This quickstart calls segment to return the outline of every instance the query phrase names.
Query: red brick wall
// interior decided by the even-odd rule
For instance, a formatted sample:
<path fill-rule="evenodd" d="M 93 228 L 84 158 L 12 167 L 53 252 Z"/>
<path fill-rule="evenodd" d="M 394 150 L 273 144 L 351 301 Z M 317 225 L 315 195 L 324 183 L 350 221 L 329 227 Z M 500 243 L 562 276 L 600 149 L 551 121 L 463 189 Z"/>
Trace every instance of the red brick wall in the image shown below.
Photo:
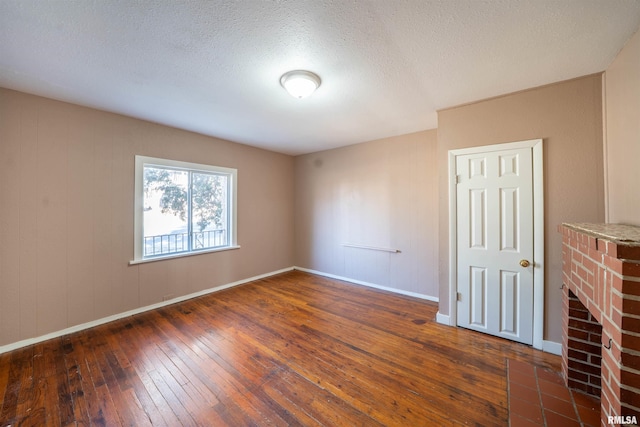
<path fill-rule="evenodd" d="M 602 326 L 571 291 L 567 289 L 565 299 L 568 303 L 568 327 L 567 331 L 568 335 L 567 357 L 563 360 L 568 386 L 599 398 L 601 393 L 601 380 Z"/>
<path fill-rule="evenodd" d="M 603 424 L 609 415 L 640 415 L 640 247 L 599 238 L 563 225 L 558 228 L 563 236 L 563 283 L 587 309 L 591 319 L 602 324 L 601 349 L 601 397 Z M 570 387 L 577 385 L 591 385 L 591 370 L 595 363 L 589 363 L 582 376 L 572 379 L 572 375 L 583 366 L 577 362 L 584 355 L 577 353 L 576 344 L 584 342 L 575 337 L 577 327 L 575 320 L 570 324 L 571 301 L 568 292 L 564 292 L 563 303 L 563 373 Z M 596 335 L 588 335 L 586 342 L 592 342 Z M 589 358 L 594 362 L 598 359 L 589 352 Z"/>

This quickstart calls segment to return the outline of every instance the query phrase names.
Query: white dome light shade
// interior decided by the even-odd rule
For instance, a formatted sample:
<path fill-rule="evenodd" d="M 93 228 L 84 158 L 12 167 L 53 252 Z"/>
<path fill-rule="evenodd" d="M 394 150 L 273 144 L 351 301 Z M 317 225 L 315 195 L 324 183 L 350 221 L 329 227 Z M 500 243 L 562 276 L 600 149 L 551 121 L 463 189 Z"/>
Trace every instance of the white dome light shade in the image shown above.
<path fill-rule="evenodd" d="M 281 77 L 280 82 L 282 86 L 286 89 L 288 93 L 297 98 L 304 98 L 310 95 L 320 86 L 321 82 L 320 77 L 311 72 L 302 70 L 294 70 L 286 73 Z"/>

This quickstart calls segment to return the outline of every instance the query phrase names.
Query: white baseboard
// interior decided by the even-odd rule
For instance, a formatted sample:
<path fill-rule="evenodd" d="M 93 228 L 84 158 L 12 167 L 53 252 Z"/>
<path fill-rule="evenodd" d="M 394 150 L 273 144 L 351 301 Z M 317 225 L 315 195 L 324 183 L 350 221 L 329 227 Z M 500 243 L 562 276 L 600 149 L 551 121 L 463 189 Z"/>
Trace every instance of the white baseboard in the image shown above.
<path fill-rule="evenodd" d="M 556 342 L 543 340 L 542 350 L 545 352 L 561 356 L 562 354 L 562 344 Z"/>
<path fill-rule="evenodd" d="M 151 310 L 159 308 L 208 294 L 216 292 L 253 281 L 268 277 L 285 272 L 292 271 L 294 266 L 283 269 L 263 274 L 223 285 L 171 299 L 150 305 L 138 308 L 74 326 L 33 338 L 23 340 L 0 347 L 0 354 L 58 337 L 124 318 Z"/>
<path fill-rule="evenodd" d="M 356 284 L 404 295 L 426 300 L 436 302 L 440 300 L 436 297 L 427 295 L 398 289 L 379 285 L 350 278 L 336 275 L 319 271 L 296 266 L 294 266 L 293 269 L 330 278 L 338 280 L 345 281 Z"/>
<path fill-rule="evenodd" d="M 449 315 L 445 315 L 441 313 L 438 311 L 436 315 L 436 322 L 440 324 L 451 326 L 451 320 Z"/>

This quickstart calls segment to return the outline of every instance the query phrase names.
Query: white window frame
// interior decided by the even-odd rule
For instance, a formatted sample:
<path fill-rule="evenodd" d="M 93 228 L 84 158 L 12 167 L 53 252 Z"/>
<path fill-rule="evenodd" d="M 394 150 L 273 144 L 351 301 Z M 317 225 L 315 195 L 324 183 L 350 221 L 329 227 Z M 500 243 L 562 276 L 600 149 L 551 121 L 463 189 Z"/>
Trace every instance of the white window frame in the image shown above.
<path fill-rule="evenodd" d="M 134 189 L 135 193 L 134 208 L 134 258 L 129 264 L 136 264 L 195 255 L 241 248 L 237 243 L 237 169 L 201 164 L 159 158 L 135 155 L 135 168 Z M 143 175 L 145 165 L 162 166 L 198 172 L 218 173 L 227 175 L 229 179 L 228 201 L 229 239 L 228 245 L 220 247 L 149 257 L 144 257 L 143 252 L 144 226 L 143 215 L 144 184 Z"/>

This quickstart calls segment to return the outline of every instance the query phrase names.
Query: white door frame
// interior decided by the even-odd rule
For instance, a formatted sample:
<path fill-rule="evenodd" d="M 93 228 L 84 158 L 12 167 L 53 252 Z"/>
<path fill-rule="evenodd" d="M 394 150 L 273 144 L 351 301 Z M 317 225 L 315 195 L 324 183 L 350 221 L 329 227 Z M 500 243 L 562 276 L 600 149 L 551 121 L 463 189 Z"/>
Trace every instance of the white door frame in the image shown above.
<path fill-rule="evenodd" d="M 533 284 L 534 288 L 533 305 L 533 347 L 537 349 L 543 349 L 544 307 L 544 208 L 543 185 L 543 148 L 542 139 L 530 140 L 453 150 L 448 151 L 449 159 L 448 169 L 449 173 L 449 325 L 457 326 L 457 197 L 456 156 L 521 148 L 532 148 L 533 167 L 533 226 L 534 230 L 533 267 Z"/>

